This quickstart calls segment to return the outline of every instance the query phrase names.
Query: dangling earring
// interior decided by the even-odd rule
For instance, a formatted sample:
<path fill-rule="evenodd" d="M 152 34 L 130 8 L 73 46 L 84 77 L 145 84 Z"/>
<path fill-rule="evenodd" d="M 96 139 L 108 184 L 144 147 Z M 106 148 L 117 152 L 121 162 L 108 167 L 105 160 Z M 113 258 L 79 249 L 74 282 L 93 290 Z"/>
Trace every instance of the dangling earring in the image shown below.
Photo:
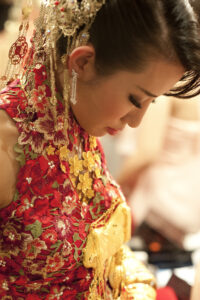
<path fill-rule="evenodd" d="M 72 78 L 71 93 L 70 101 L 74 106 L 77 102 L 76 96 L 77 82 L 78 74 L 75 72 L 76 71 L 72 69 Z"/>

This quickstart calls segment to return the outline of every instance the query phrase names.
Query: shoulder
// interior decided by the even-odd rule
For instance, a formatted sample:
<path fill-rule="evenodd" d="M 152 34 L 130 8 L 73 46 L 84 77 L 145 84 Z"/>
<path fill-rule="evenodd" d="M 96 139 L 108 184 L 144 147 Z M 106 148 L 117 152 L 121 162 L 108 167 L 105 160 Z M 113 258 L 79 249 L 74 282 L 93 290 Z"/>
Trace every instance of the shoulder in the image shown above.
<path fill-rule="evenodd" d="M 16 160 L 14 150 L 14 146 L 17 142 L 18 136 L 19 134 L 14 122 L 8 115 L 4 110 L 0 110 L 0 163 L 1 167 L 0 178 L 0 208 L 1 208 L 9 204 L 12 200 L 14 192 L 16 179 L 19 166 Z"/>
<path fill-rule="evenodd" d="M 1 141 L 3 141 L 3 139 L 6 144 L 14 143 L 12 142 L 16 141 L 17 143 L 17 139 L 19 135 L 18 130 L 15 124 L 15 123 L 10 117 L 7 113 L 7 112 L 1 109 L 0 110 L 0 137 Z"/>

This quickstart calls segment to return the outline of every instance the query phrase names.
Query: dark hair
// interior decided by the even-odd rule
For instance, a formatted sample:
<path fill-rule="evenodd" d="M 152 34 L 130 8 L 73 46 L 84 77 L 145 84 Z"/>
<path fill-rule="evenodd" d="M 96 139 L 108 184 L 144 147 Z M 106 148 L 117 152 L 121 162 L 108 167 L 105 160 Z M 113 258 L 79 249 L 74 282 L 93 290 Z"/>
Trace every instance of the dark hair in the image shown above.
<path fill-rule="evenodd" d="M 149 59 L 156 59 L 159 55 L 172 62 L 180 61 L 186 71 L 186 73 L 182 80 L 182 84 L 168 94 L 180 97 L 192 97 L 184 95 L 189 91 L 194 90 L 193 95 L 200 93 L 200 88 L 198 89 L 200 81 L 200 31 L 198 22 L 193 10 L 187 1 L 181 0 L 107 0 L 105 4 L 98 13 L 90 29 L 90 38 L 89 42 L 94 46 L 96 53 L 96 68 L 98 73 L 104 75 L 112 73 L 117 70 L 122 69 L 141 71 L 145 66 Z M 61 54 L 64 54 L 66 47 L 66 42 L 62 37 L 58 44 Z"/>
<path fill-rule="evenodd" d="M 8 18 L 9 10 L 11 6 L 11 4 L 1 3 L 0 4 L 0 30 L 1 32 L 4 28 L 4 24 L 5 22 Z"/>

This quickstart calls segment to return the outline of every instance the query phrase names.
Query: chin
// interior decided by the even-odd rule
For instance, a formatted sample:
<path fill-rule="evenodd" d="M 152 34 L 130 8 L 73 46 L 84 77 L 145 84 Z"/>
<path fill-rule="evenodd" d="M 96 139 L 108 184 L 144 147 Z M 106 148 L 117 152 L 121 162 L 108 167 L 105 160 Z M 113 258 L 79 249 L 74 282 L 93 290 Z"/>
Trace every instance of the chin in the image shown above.
<path fill-rule="evenodd" d="M 106 132 L 101 134 L 95 135 L 94 134 L 95 137 L 100 138 L 106 135 L 107 133 Z"/>
<path fill-rule="evenodd" d="M 105 130 L 101 129 L 97 130 L 99 129 L 94 130 L 96 129 L 92 129 L 90 130 L 86 130 L 88 133 L 89 134 L 98 138 L 105 136 L 107 133 Z"/>

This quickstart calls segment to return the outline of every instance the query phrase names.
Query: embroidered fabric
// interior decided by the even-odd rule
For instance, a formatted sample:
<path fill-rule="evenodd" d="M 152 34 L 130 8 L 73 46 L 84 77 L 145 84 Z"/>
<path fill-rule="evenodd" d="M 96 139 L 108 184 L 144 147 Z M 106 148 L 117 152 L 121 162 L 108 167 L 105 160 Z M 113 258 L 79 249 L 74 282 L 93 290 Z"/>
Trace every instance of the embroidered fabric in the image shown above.
<path fill-rule="evenodd" d="M 83 267 L 83 250 L 89 230 L 91 224 L 99 218 L 114 204 L 113 211 L 122 200 L 121 194 L 117 186 L 111 179 L 107 172 L 103 153 L 100 144 L 94 137 L 90 137 L 75 121 L 71 112 L 69 117 L 70 123 L 67 133 L 69 140 L 67 148 L 61 131 L 54 132 L 53 119 L 50 111 L 46 111 L 46 102 L 49 95 L 48 85 L 44 83 L 46 79 L 45 66 L 41 69 L 35 69 L 38 86 L 35 90 L 35 97 L 31 101 L 37 100 L 38 112 L 34 111 L 28 103 L 25 93 L 26 86 L 22 89 L 20 81 L 16 81 L 1 92 L 0 101 L 0 108 L 5 110 L 15 122 L 20 134 L 19 141 L 15 148 L 21 168 L 19 172 L 15 195 L 11 204 L 7 207 L 0 210 L 0 263 L 0 290 L 1 300 L 9 295 L 10 299 L 30 299 L 27 297 L 35 297 L 34 299 L 88 299 L 89 287 L 93 277 L 92 269 Z M 64 108 L 60 98 L 57 108 L 61 114 Z M 111 217 L 107 215 L 107 220 Z"/>

